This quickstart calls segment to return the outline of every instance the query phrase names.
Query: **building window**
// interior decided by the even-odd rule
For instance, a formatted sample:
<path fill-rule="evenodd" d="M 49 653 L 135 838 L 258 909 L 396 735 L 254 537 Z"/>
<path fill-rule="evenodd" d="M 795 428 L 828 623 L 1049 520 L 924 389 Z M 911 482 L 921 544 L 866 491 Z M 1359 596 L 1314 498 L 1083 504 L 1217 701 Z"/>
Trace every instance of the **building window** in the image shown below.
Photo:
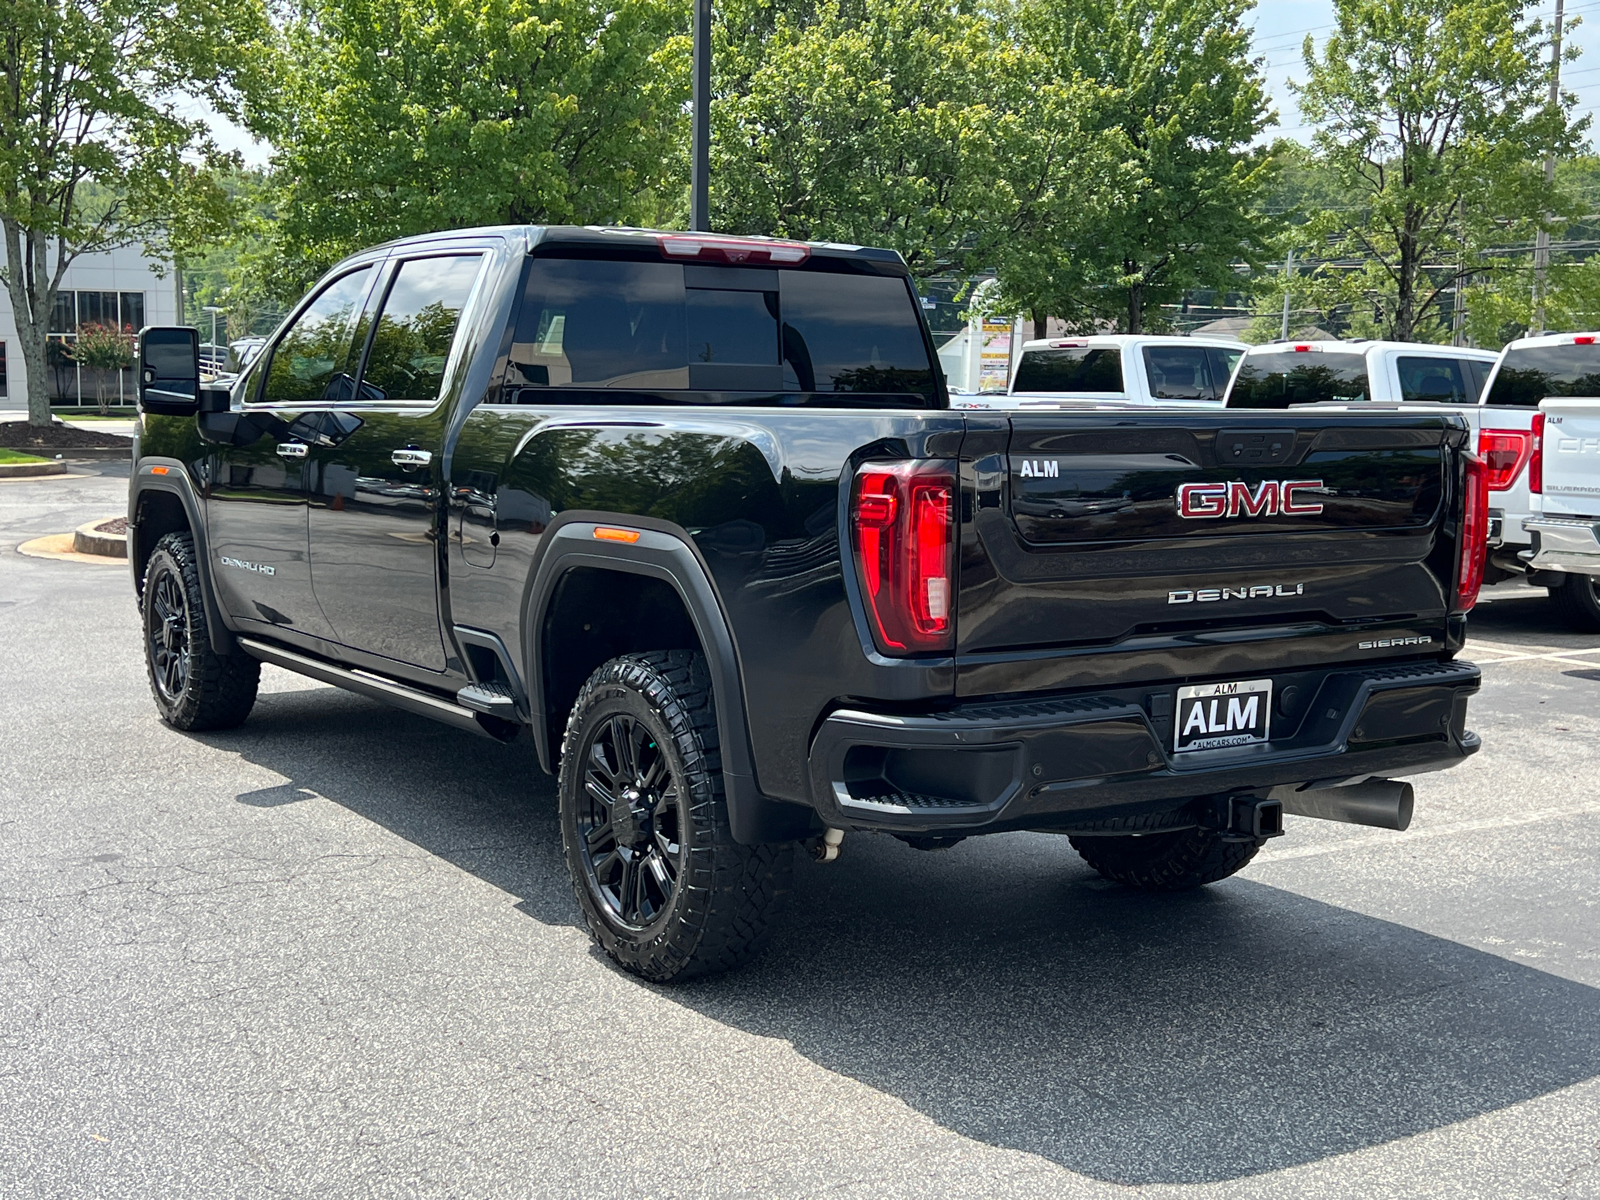
<path fill-rule="evenodd" d="M 62 290 L 58 294 L 52 311 L 47 344 L 47 360 L 50 370 L 50 391 L 52 403 L 83 404 L 85 395 L 92 401 L 97 394 L 93 374 L 80 370 L 65 352 L 81 328 L 90 325 L 105 325 L 136 332 L 145 325 L 145 294 L 141 292 Z M 126 372 L 119 372 L 112 389 L 120 400 L 125 400 L 128 380 L 123 378 Z"/>

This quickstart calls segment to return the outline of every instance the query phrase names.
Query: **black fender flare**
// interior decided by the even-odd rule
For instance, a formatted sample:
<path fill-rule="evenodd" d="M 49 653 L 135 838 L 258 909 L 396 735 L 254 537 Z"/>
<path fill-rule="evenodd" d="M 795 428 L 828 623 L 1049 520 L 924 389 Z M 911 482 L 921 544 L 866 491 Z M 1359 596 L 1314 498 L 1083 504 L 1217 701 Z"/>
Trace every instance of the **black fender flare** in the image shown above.
<path fill-rule="evenodd" d="M 524 603 L 526 678 L 532 727 L 540 763 L 548 771 L 554 768 L 555 754 L 549 740 L 543 665 L 540 660 L 544 621 L 558 583 L 567 572 L 583 567 L 648 576 L 667 582 L 681 598 L 704 651 L 713 682 L 726 797 L 733 837 L 743 844 L 795 840 L 808 836 L 813 816 L 811 809 L 763 796 L 756 777 L 737 650 L 728 621 L 708 570 L 685 530 L 666 521 L 629 515 L 573 511 L 561 514 L 546 531 L 530 577 Z M 640 534 L 635 542 L 600 540 L 593 535 L 596 525 L 622 528 Z"/>
<path fill-rule="evenodd" d="M 185 465 L 176 459 L 150 456 L 138 458 L 130 475 L 127 531 L 129 564 L 136 595 L 140 587 L 142 566 L 147 556 L 139 541 L 140 533 L 138 521 L 141 499 L 148 494 L 158 492 L 176 496 L 182 504 L 195 545 L 208 634 L 213 651 L 219 655 L 232 655 L 236 649 L 233 634 L 217 601 L 203 509 Z"/>

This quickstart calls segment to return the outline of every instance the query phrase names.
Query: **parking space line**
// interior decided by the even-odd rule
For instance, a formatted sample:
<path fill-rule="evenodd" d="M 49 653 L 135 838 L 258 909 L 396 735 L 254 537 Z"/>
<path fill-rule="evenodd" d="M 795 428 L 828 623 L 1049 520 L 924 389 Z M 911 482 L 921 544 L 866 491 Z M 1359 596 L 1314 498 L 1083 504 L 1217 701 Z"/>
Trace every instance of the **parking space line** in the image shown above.
<path fill-rule="evenodd" d="M 1335 842 L 1276 850 L 1267 848 L 1256 856 L 1256 865 L 1336 853 L 1353 849 L 1387 849 L 1402 848 L 1418 840 L 1474 832 L 1509 828 L 1554 819 L 1600 813 L 1600 799 L 1575 805 L 1452 822 L 1407 833 L 1401 837 L 1389 838 L 1377 834 L 1341 839 Z"/>

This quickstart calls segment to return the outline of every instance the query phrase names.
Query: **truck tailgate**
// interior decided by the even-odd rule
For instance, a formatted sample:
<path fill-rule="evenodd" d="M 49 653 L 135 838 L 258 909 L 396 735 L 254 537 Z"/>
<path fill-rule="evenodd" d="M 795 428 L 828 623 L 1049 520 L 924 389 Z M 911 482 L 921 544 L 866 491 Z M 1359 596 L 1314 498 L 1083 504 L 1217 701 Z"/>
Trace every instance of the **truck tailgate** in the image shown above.
<path fill-rule="evenodd" d="M 1545 515 L 1566 516 L 1600 516 L 1600 398 L 1548 398 L 1541 402 L 1539 409 L 1545 413 L 1545 430 L 1543 442 L 1543 511 Z"/>
<path fill-rule="evenodd" d="M 966 457 L 972 458 L 975 506 L 962 543 L 956 692 L 967 695 L 1130 683 L 1147 678 L 1238 676 L 1341 660 L 1407 656 L 1442 649 L 1453 596 L 1458 472 L 1468 432 L 1461 418 L 1445 414 L 1304 412 L 1169 412 L 970 415 Z"/>

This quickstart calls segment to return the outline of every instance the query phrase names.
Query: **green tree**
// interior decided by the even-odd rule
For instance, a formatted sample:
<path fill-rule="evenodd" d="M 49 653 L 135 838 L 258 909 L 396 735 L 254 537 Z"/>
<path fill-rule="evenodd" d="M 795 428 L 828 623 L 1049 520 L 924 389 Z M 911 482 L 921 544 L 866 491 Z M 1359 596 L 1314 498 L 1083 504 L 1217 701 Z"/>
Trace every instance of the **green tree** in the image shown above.
<path fill-rule="evenodd" d="M 878 245 L 899 250 L 917 275 L 987 265 L 1007 247 L 1030 239 L 1053 215 L 1092 208 L 1114 189 L 1097 189 L 1110 157 L 1083 135 L 1075 115 L 1087 99 L 1082 81 L 1047 79 L 1039 60 L 990 15 L 929 0 L 863 0 L 842 4 L 802 1 L 732 0 L 720 6 L 716 30 L 711 177 L 713 225 L 719 230 Z"/>
<path fill-rule="evenodd" d="M 51 314 L 65 271 L 79 256 L 139 244 L 154 256 L 166 254 L 175 242 L 201 242 L 225 222 L 227 203 L 213 176 L 224 160 L 206 134 L 203 123 L 180 115 L 179 97 L 203 97 L 223 112 L 246 120 L 263 85 L 265 14 L 259 0 L 5 0 L 0 12 L 0 226 L 5 240 L 2 274 L 16 319 L 31 425 L 48 425 L 47 339 Z"/>
<path fill-rule="evenodd" d="M 306 0 L 288 31 L 283 101 L 268 132 L 278 151 L 272 163 L 277 181 L 271 284 L 279 295 L 293 295 L 339 258 L 361 247 L 390 238 L 455 227 L 507 223 L 623 223 L 654 213 L 662 189 L 675 190 L 679 181 L 666 179 L 685 128 L 687 7 L 678 0 L 548 0 Z"/>
<path fill-rule="evenodd" d="M 1573 120 L 1571 93 L 1549 103 L 1548 28 L 1529 18 L 1526 0 L 1335 0 L 1336 27 L 1318 56 L 1308 36 L 1303 52 L 1309 79 L 1299 90 L 1301 111 L 1317 128 L 1313 147 L 1352 202 L 1317 214 L 1305 227 L 1306 237 L 1331 259 L 1354 260 L 1356 267 L 1329 264 L 1320 271 L 1317 284 L 1323 305 L 1350 304 L 1357 324 L 1397 340 L 1443 337 L 1442 311 L 1458 282 L 1504 265 L 1486 253 L 1494 245 L 1525 239 L 1575 213 L 1562 188 L 1545 183 L 1541 159 L 1569 154 L 1579 145 L 1589 119 Z"/>
<path fill-rule="evenodd" d="M 1021 309 L 1046 310 L 1083 324 L 1110 318 L 1128 332 L 1143 332 L 1156 305 L 1177 300 L 1189 288 L 1239 288 L 1238 265 L 1260 266 L 1277 223 L 1261 206 L 1273 178 L 1272 153 L 1255 142 L 1275 119 L 1267 103 L 1260 62 L 1250 57 L 1249 0 L 1088 0 L 1070 5 L 1028 0 L 1018 17 L 1021 34 L 1048 62 L 1051 79 L 1088 81 L 1091 106 L 1078 110 L 1077 120 L 1096 143 L 1123 159 L 1114 202 L 1060 213 L 1061 224 L 1040 234 L 1047 242 L 1031 260 L 1000 274 L 1006 293 Z"/>
<path fill-rule="evenodd" d="M 92 324 L 80 328 L 74 341 L 64 349 L 65 355 L 78 365 L 94 372 L 99 411 L 103 416 L 109 412 L 105 394 L 106 376 L 108 372 L 122 372 L 134 366 L 136 361 L 134 331 L 104 325 Z"/>

